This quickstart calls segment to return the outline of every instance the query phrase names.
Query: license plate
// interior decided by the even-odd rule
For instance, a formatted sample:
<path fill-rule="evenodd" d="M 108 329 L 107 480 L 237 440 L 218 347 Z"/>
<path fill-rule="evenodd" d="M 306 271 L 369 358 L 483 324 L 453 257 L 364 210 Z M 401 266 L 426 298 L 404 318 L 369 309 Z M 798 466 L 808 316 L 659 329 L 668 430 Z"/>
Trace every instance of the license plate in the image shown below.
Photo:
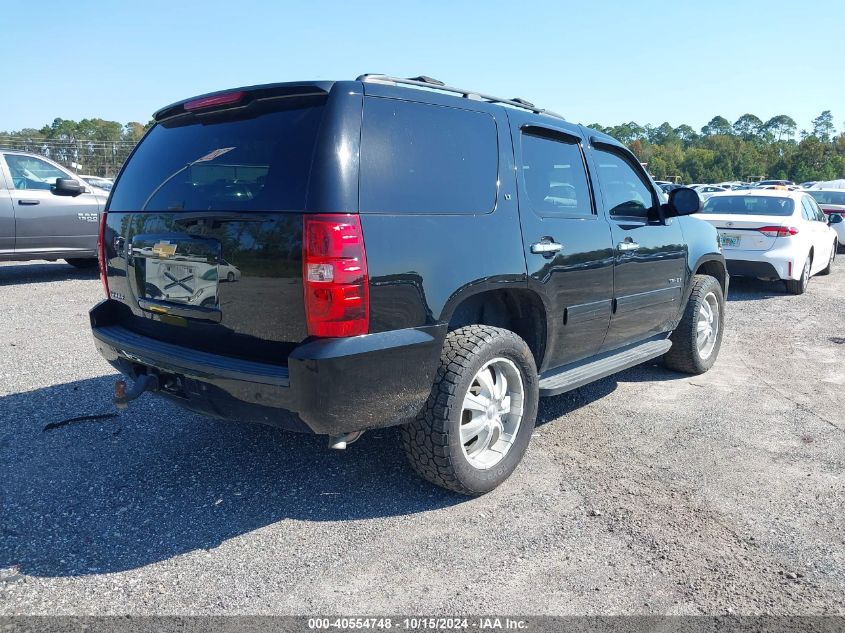
<path fill-rule="evenodd" d="M 720 234 L 720 243 L 722 247 L 734 248 L 738 248 L 740 245 L 742 236 L 736 235 Z"/>

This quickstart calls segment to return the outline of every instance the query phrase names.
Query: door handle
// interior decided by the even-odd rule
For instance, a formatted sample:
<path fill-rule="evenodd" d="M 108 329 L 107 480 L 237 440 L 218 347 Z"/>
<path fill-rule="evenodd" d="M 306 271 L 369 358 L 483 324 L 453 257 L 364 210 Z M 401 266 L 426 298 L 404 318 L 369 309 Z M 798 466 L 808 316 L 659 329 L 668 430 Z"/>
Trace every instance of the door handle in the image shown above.
<path fill-rule="evenodd" d="M 21 205 L 36 205 L 40 204 L 40 200 L 36 199 L 18 199 L 18 204 Z"/>
<path fill-rule="evenodd" d="M 548 257 L 562 250 L 563 249 L 563 245 L 554 241 L 550 238 L 546 237 L 540 241 L 531 245 L 530 249 L 532 253 L 542 255 Z"/>
<path fill-rule="evenodd" d="M 634 251 L 640 248 L 639 244 L 628 239 L 618 243 L 617 246 L 618 250 L 623 251 Z"/>

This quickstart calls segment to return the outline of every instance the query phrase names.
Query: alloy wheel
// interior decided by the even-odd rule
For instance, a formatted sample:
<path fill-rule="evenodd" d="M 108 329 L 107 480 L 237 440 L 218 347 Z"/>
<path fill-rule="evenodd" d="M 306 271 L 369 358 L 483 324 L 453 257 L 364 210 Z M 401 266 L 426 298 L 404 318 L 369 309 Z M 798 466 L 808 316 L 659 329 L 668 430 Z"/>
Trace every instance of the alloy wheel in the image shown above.
<path fill-rule="evenodd" d="M 463 401 L 460 429 L 460 439 L 463 453 L 471 465 L 479 469 L 489 469 L 501 461 L 513 445 L 523 417 L 524 384 L 522 376 L 514 363 L 508 359 L 497 357 L 488 362 L 477 372 Z"/>

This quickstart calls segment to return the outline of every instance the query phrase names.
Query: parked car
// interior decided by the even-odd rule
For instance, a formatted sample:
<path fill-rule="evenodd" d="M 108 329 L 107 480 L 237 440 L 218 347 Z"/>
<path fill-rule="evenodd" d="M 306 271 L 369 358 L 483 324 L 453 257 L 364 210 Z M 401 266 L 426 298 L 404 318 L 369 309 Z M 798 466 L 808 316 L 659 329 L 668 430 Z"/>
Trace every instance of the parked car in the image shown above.
<path fill-rule="evenodd" d="M 657 183 L 660 187 L 664 193 L 668 194 L 672 191 L 684 187 L 684 185 L 677 184 L 673 183 L 669 183 L 663 184 Z"/>
<path fill-rule="evenodd" d="M 774 185 L 789 186 L 793 186 L 796 184 L 790 180 L 763 180 L 756 183 L 755 184 L 756 187 L 762 187 Z"/>
<path fill-rule="evenodd" d="M 0 150 L 0 260 L 63 259 L 75 267 L 91 267 L 97 264 L 97 237 L 100 214 L 106 203 L 108 193 L 87 184 L 74 174 L 56 163 L 42 156 L 11 150 Z"/>
<path fill-rule="evenodd" d="M 692 187 L 699 195 L 701 199 L 702 203 L 715 193 L 721 193 L 728 190 L 720 186 L 712 185 L 698 185 Z"/>
<path fill-rule="evenodd" d="M 816 274 L 829 275 L 836 254 L 837 234 L 831 227 L 815 200 L 808 193 L 782 190 L 756 190 L 715 194 L 704 205 L 698 216 L 712 224 L 718 230 L 720 243 L 726 258 L 730 275 L 755 277 L 768 280 L 783 280 L 788 292 L 795 294 L 803 294 L 811 277 Z"/>
<path fill-rule="evenodd" d="M 221 259 L 219 262 L 218 267 L 219 277 L 221 281 L 233 282 L 239 280 L 241 276 L 241 273 L 239 269 L 228 262 Z"/>
<path fill-rule="evenodd" d="M 819 181 L 808 181 L 800 184 L 800 188 L 805 189 L 809 189 Z"/>
<path fill-rule="evenodd" d="M 90 185 L 97 187 L 106 191 L 110 191 L 113 185 L 113 179 L 106 178 L 90 175 L 79 175 L 79 179 L 80 178 Z"/>
<path fill-rule="evenodd" d="M 845 179 L 835 179 L 837 180 L 825 181 L 821 181 L 817 182 L 810 187 L 814 190 L 819 189 L 845 189 Z"/>
<path fill-rule="evenodd" d="M 821 190 L 813 189 L 806 192 L 815 199 L 824 214 L 828 216 L 834 222 L 830 225 L 835 229 L 838 237 L 839 253 L 845 252 L 845 222 L 834 221 L 830 216 L 834 215 L 845 216 L 845 189 L 825 189 Z"/>
<path fill-rule="evenodd" d="M 332 448 L 344 448 L 367 429 L 401 424 L 404 449 L 415 471 L 433 483 L 470 496 L 488 492 L 506 479 L 518 464 L 533 433 L 539 397 L 560 394 L 646 360 L 662 357 L 668 367 L 695 375 L 712 367 L 719 351 L 728 280 L 714 227 L 686 215 L 699 210 L 697 195 L 687 189 L 674 190 L 665 205 L 636 157 L 613 137 L 568 122 L 525 101 L 494 98 L 421 77 L 412 80 L 366 75 L 355 81 L 286 83 L 236 89 L 180 101 L 155 113 L 155 125 L 125 164 L 112 192 L 102 228 L 101 259 L 106 299 L 90 312 L 93 335 L 100 353 L 135 384 L 117 383 L 115 401 L 122 407 L 145 391 L 156 391 L 188 409 L 231 420 L 248 420 L 329 436 Z M 241 271 L 240 284 L 218 284 L 215 306 L 196 305 L 186 298 L 150 296 L 141 281 L 143 271 L 166 262 L 185 267 L 172 276 L 192 287 L 195 263 L 219 264 L 223 259 Z"/>

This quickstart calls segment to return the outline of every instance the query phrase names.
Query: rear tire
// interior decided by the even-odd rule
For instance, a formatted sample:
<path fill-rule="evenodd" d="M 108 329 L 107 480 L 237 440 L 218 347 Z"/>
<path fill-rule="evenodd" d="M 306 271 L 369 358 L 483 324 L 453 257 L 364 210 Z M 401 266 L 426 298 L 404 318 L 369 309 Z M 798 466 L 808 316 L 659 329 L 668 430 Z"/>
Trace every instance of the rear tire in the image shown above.
<path fill-rule="evenodd" d="M 98 259 L 94 258 L 72 258 L 68 259 L 65 259 L 66 263 L 76 268 L 81 269 L 88 269 L 96 267 L 98 264 Z"/>
<path fill-rule="evenodd" d="M 403 426 L 401 431 L 403 447 L 412 467 L 420 476 L 441 487 L 466 495 L 475 496 L 491 491 L 508 478 L 520 461 L 530 440 L 536 420 L 539 396 L 538 377 L 533 355 L 525 341 L 511 331 L 488 326 L 474 325 L 454 330 L 447 335 L 434 383 L 427 403 L 415 420 Z"/>
<path fill-rule="evenodd" d="M 718 356 L 722 340 L 725 302 L 721 286 L 716 278 L 707 275 L 694 275 L 693 280 L 693 287 L 681 320 L 677 327 L 671 334 L 672 347 L 663 357 L 665 366 L 676 371 L 695 375 L 703 373 L 710 369 Z"/>
<path fill-rule="evenodd" d="M 810 280 L 810 272 L 812 265 L 812 258 L 808 255 L 803 268 L 801 278 L 798 280 L 785 280 L 784 282 L 787 292 L 791 294 L 798 295 L 802 294 L 805 292 Z"/>
<path fill-rule="evenodd" d="M 838 248 L 838 242 L 834 241 L 833 247 L 831 253 L 830 258 L 826 267 L 817 274 L 821 275 L 828 275 L 831 273 L 833 265 Z"/>

